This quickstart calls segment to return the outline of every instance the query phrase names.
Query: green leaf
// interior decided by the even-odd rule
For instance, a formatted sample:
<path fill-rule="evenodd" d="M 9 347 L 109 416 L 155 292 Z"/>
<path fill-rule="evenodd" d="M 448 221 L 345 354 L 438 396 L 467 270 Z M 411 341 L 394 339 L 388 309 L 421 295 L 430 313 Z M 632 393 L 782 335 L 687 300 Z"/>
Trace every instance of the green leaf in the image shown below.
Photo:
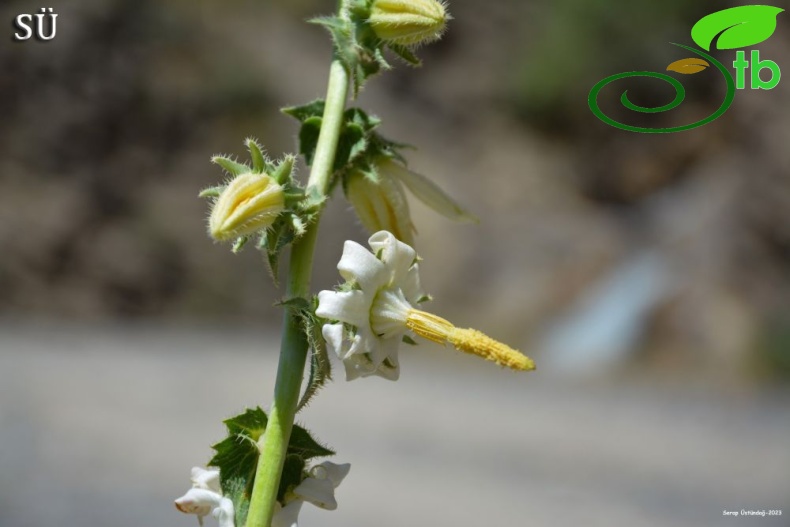
<path fill-rule="evenodd" d="M 293 117 L 299 121 L 303 122 L 312 117 L 322 117 L 324 112 L 325 102 L 323 99 L 317 99 L 307 104 L 299 106 L 287 107 L 282 109 L 281 112 L 285 114 Z"/>
<path fill-rule="evenodd" d="M 293 428 L 288 448 L 288 452 L 297 455 L 301 456 L 302 459 L 307 460 L 316 457 L 320 457 L 333 456 L 335 452 L 323 446 L 313 439 L 309 432 L 301 426 L 295 424 Z"/>
<path fill-rule="evenodd" d="M 299 133 L 299 140 L 300 146 L 299 153 L 305 157 L 305 163 L 311 167 L 317 145 L 322 123 L 322 117 L 310 117 L 304 121 Z"/>
<path fill-rule="evenodd" d="M 297 455 L 288 455 L 285 460 L 278 490 L 277 498 L 281 503 L 284 502 L 285 495 L 299 485 L 304 480 L 305 461 Z"/>
<path fill-rule="evenodd" d="M 366 150 L 368 144 L 365 131 L 361 126 L 355 123 L 345 125 L 338 140 L 337 151 L 333 167 L 334 171 L 340 170 L 351 162 L 362 153 Z"/>
<path fill-rule="evenodd" d="M 265 430 L 268 420 L 267 415 L 259 406 L 254 409 L 248 409 L 243 413 L 227 420 L 223 421 L 227 428 L 229 433 L 234 434 L 244 434 L 249 437 L 254 441 L 258 441 Z"/>
<path fill-rule="evenodd" d="M 785 9 L 764 5 L 749 5 L 730 8 L 713 13 L 702 18 L 692 28 L 691 35 L 694 42 L 702 48 L 709 51 L 714 39 L 719 36 L 715 46 L 719 49 L 733 49 L 756 45 L 766 40 L 774 33 L 777 24 L 776 17 Z"/>
<path fill-rule="evenodd" d="M 259 456 L 257 442 L 265 430 L 268 420 L 266 415 L 261 408 L 257 407 L 225 421 L 228 433 L 226 438 L 212 446 L 216 453 L 207 465 L 219 468 L 223 494 L 232 497 L 237 513 L 237 524 L 243 525 L 240 515 L 246 515 L 244 502 L 250 499 Z M 280 500 L 289 489 L 299 484 L 304 478 L 304 468 L 306 460 L 315 457 L 333 456 L 334 452 L 322 446 L 302 426 L 294 425 L 286 456 L 285 467 L 277 493 Z"/>
<path fill-rule="evenodd" d="M 223 494 L 231 499 L 234 505 L 235 513 L 235 524 L 241 526 L 245 525 L 250 503 L 246 487 L 247 481 L 242 478 L 236 478 L 227 482 L 226 489 L 223 489 Z"/>
<path fill-rule="evenodd" d="M 208 463 L 209 466 L 214 466 L 220 468 L 220 483 L 224 494 L 229 493 L 233 485 L 238 485 L 239 481 L 243 482 L 246 495 L 251 494 L 259 453 L 256 443 L 250 438 L 242 434 L 231 432 L 228 437 L 212 446 L 216 453 Z"/>
<path fill-rule="evenodd" d="M 276 306 L 280 306 L 295 310 L 310 310 L 310 302 L 304 298 L 300 297 L 296 297 L 290 299 L 284 300 L 275 304 Z"/>

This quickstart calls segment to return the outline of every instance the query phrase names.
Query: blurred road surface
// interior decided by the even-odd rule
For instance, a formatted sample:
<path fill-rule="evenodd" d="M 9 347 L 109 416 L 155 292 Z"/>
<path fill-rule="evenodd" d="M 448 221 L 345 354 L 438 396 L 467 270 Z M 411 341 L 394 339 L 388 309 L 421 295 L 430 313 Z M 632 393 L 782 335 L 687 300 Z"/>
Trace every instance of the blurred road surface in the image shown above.
<path fill-rule="evenodd" d="M 335 461 L 353 463 L 350 475 L 338 490 L 339 510 L 330 513 L 305 505 L 301 518 L 303 527 L 556 526 L 617 527 L 752 526 L 790 526 L 790 398 L 788 392 L 720 391 L 683 382 L 671 387 L 627 382 L 577 383 L 540 374 L 519 375 L 431 345 L 403 351 L 402 378 L 395 384 L 376 378 L 331 383 L 299 419 L 339 453 Z M 189 487 L 189 468 L 210 458 L 210 444 L 224 436 L 221 421 L 248 406 L 269 403 L 275 374 L 277 342 L 274 335 L 153 329 L 146 327 L 120 329 L 7 327 L 0 327 L 0 527 L 195 527 L 195 518 L 178 513 L 171 502 Z M 723 511 L 782 509 L 782 518 L 723 516 Z"/>

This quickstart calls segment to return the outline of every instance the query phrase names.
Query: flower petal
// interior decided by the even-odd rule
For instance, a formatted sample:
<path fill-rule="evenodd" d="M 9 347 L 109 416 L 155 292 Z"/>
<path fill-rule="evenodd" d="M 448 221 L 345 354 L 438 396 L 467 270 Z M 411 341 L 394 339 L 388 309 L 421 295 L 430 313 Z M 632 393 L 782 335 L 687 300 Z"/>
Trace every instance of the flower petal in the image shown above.
<path fill-rule="evenodd" d="M 351 241 L 346 241 L 344 245 L 344 250 L 337 267 L 342 277 L 349 281 L 352 280 L 359 284 L 362 290 L 374 294 L 377 289 L 386 283 L 389 278 L 386 268 L 373 254 L 358 243 Z"/>
<path fill-rule="evenodd" d="M 389 284 L 398 284 L 407 274 L 414 262 L 417 256 L 415 250 L 408 245 L 398 240 L 393 234 L 386 231 L 379 231 L 370 237 L 368 243 L 375 254 L 381 253 L 382 262 L 387 266 L 389 273 L 388 278 Z"/>
<path fill-rule="evenodd" d="M 183 496 L 175 500 L 175 505 L 178 510 L 184 513 L 191 514 L 195 514 L 199 516 L 205 516 L 211 513 L 212 510 L 220 506 L 221 499 L 223 499 L 221 495 L 210 490 L 197 488 L 192 488 Z"/>
<path fill-rule="evenodd" d="M 298 517 L 303 501 L 300 499 L 295 499 L 287 504 L 285 507 L 280 507 L 279 503 L 275 503 L 275 510 L 272 521 L 271 527 L 298 527 Z"/>
<path fill-rule="evenodd" d="M 342 321 L 355 326 L 362 327 L 369 325 L 370 308 L 374 295 L 367 295 L 362 291 L 357 290 L 344 292 L 338 292 L 325 290 L 318 293 L 319 304 L 316 310 L 316 315 L 325 319 Z"/>
<path fill-rule="evenodd" d="M 394 381 L 398 379 L 400 370 L 399 365 L 398 352 L 401 344 L 402 334 L 389 339 L 380 339 L 380 345 L 377 349 L 374 357 L 372 357 L 373 363 L 377 366 L 375 371 L 371 373 L 386 379 Z"/>
<path fill-rule="evenodd" d="M 312 468 L 312 471 L 317 479 L 322 479 L 326 478 L 330 480 L 334 488 L 337 488 L 350 471 L 350 463 L 341 464 L 337 464 L 327 461 L 326 461 Z"/>
<path fill-rule="evenodd" d="M 361 335 L 355 334 L 350 340 L 345 334 L 345 330 L 342 324 L 325 324 L 322 329 L 322 333 L 331 351 L 342 360 L 346 360 L 349 357 L 358 353 L 364 353 L 364 340 Z"/>
<path fill-rule="evenodd" d="M 415 307 L 425 295 L 421 285 L 419 273 L 419 264 L 414 264 L 399 283 L 400 288 L 402 291 L 406 300 Z"/>
<path fill-rule="evenodd" d="M 235 513 L 234 506 L 231 500 L 228 498 L 222 497 L 219 507 L 215 508 L 212 513 L 213 516 L 218 519 L 219 527 L 235 527 L 234 523 Z"/>
<path fill-rule="evenodd" d="M 381 165 L 388 175 L 402 182 L 418 199 L 438 213 L 454 221 L 477 223 L 477 218 L 465 210 L 448 195 L 437 185 L 425 177 L 409 170 L 405 167 L 393 161 L 389 161 Z"/>
<path fill-rule="evenodd" d="M 206 489 L 221 494 L 220 479 L 220 474 L 219 469 L 205 469 L 201 467 L 193 467 L 191 471 L 191 479 L 194 488 Z"/>
<path fill-rule="evenodd" d="M 321 508 L 329 510 L 334 510 L 338 507 L 334 495 L 334 487 L 331 479 L 317 479 L 312 477 L 308 477 L 302 481 L 302 483 L 293 490 L 293 493 L 300 498 L 313 504 Z"/>
<path fill-rule="evenodd" d="M 349 381 L 362 377 L 366 377 L 375 373 L 376 367 L 372 362 L 367 354 L 356 354 L 349 356 L 343 360 L 346 376 L 346 380 Z"/>

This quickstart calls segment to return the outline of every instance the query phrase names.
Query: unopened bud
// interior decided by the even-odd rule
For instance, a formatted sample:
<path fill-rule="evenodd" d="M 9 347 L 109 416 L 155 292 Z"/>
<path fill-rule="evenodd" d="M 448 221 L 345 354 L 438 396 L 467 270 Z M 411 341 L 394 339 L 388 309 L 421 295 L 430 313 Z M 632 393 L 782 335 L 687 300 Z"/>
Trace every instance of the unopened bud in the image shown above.
<path fill-rule="evenodd" d="M 213 207 L 209 220 L 209 234 L 218 241 L 232 240 L 242 236 L 253 234 L 270 226 L 284 209 L 284 197 L 283 188 L 271 177 L 264 173 L 245 173 L 234 178 L 222 192 L 217 199 Z"/>
<path fill-rule="evenodd" d="M 389 177 L 382 176 L 378 182 L 372 181 L 362 173 L 357 172 L 352 174 L 346 182 L 346 196 L 364 227 L 371 233 L 383 230 L 391 232 L 397 239 L 409 245 L 414 245 L 414 229 L 405 193 L 400 183 Z"/>
<path fill-rule="evenodd" d="M 369 22 L 378 37 L 385 41 L 400 45 L 409 46 L 431 42 L 441 37 L 449 17 L 446 12 L 444 4 L 436 0 L 374 0 L 370 13 Z"/>

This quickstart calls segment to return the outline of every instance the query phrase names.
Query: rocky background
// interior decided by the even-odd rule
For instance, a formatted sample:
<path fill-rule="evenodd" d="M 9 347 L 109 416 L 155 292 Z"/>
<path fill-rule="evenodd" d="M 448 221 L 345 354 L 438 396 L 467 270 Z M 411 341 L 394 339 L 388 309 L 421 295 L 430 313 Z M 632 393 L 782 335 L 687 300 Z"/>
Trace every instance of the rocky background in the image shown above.
<path fill-rule="evenodd" d="M 685 371 L 729 379 L 776 377 L 790 369 L 790 110 L 787 81 L 770 91 L 739 90 L 734 106 L 716 123 L 685 133 L 654 135 L 626 133 L 604 125 L 589 112 L 585 97 L 592 84 L 612 73 L 642 68 L 658 71 L 681 55 L 668 42 L 690 42 L 689 27 L 708 11 L 681 1 L 590 4 L 579 0 L 486 3 L 455 0 L 449 34 L 439 44 L 420 50 L 426 66 L 418 72 L 402 66 L 370 83 L 358 103 L 384 119 L 383 133 L 420 147 L 410 155 L 411 168 L 433 177 L 483 220 L 478 226 L 454 226 L 414 203 L 426 283 L 436 299 L 436 310 L 546 355 L 563 368 L 600 364 L 648 364 L 650 371 Z M 211 2 L 207 1 L 82 0 L 50 3 L 59 15 L 58 37 L 53 42 L 0 43 L 0 255 L 0 316 L 5 320 L 100 321 L 156 320 L 163 323 L 234 325 L 279 324 L 279 313 L 270 304 L 278 294 L 253 250 L 236 257 L 205 237 L 206 204 L 196 198 L 197 191 L 220 180 L 221 172 L 206 161 L 212 153 L 243 154 L 242 138 L 258 136 L 274 157 L 295 149 L 295 125 L 277 109 L 323 95 L 328 53 L 325 34 L 301 20 L 333 9 L 330 1 Z M 335 200 L 322 229 L 316 284 L 325 287 L 337 281 L 334 267 L 344 239 L 366 237 L 341 200 Z M 709 114 L 719 105 L 724 87 L 713 71 L 694 77 L 686 106 L 690 117 Z M 763 57 L 790 65 L 790 29 L 781 16 L 777 33 L 759 47 Z M 28 1 L 6 1 L 0 11 L 10 38 L 14 15 L 40 7 Z M 637 85 L 648 103 L 670 98 L 661 85 Z"/>
<path fill-rule="evenodd" d="M 354 469 L 338 493 L 340 509 L 332 514 L 304 507 L 305 525 L 429 525 L 786 526 L 790 478 L 787 448 L 790 340 L 790 79 L 770 91 L 740 89 L 730 110 L 713 124 L 679 134 L 647 135 L 619 131 L 597 120 L 586 105 L 589 88 L 609 74 L 640 69 L 658 71 L 686 56 L 669 42 L 691 43 L 690 26 L 714 8 L 678 0 L 617 2 L 452 0 L 450 31 L 442 41 L 419 51 L 426 65 L 418 72 L 402 65 L 368 84 L 357 103 L 383 119 L 382 134 L 418 146 L 409 156 L 411 168 L 433 178 L 483 220 L 479 225 L 453 225 L 413 201 L 424 285 L 434 295 L 433 310 L 465 326 L 475 326 L 534 355 L 540 370 L 526 379 L 430 345 L 404 354 L 401 382 L 333 383 L 302 416 Z M 277 109 L 324 95 L 329 55 L 326 34 L 303 19 L 333 11 L 334 1 L 52 0 L 59 26 L 56 41 L 14 43 L 12 22 L 17 13 L 36 13 L 42 4 L 5 0 L 0 10 L 0 161 L 0 523 L 3 527 L 195 525 L 172 508 L 172 499 L 184 492 L 189 468 L 209 458 L 209 444 L 223 435 L 221 421 L 245 406 L 266 405 L 272 392 L 281 312 L 271 304 L 280 296 L 255 250 L 234 255 L 205 236 L 206 206 L 196 194 L 223 177 L 208 159 L 214 153 L 244 154 L 242 139 L 256 135 L 274 158 L 295 149 L 296 125 Z M 315 289 L 333 286 L 343 240 L 367 238 L 340 196 L 327 209 L 319 240 Z M 660 123 L 689 122 L 713 112 L 724 96 L 722 79 L 708 71 L 687 78 L 688 101 Z M 759 47 L 762 56 L 790 69 L 790 15 L 782 13 L 776 33 Z M 662 105 L 673 96 L 663 85 L 645 82 L 628 87 L 636 103 Z M 783 508 L 783 518 L 729 518 L 722 510 Z M 734 53 L 715 53 L 727 65 Z"/>

